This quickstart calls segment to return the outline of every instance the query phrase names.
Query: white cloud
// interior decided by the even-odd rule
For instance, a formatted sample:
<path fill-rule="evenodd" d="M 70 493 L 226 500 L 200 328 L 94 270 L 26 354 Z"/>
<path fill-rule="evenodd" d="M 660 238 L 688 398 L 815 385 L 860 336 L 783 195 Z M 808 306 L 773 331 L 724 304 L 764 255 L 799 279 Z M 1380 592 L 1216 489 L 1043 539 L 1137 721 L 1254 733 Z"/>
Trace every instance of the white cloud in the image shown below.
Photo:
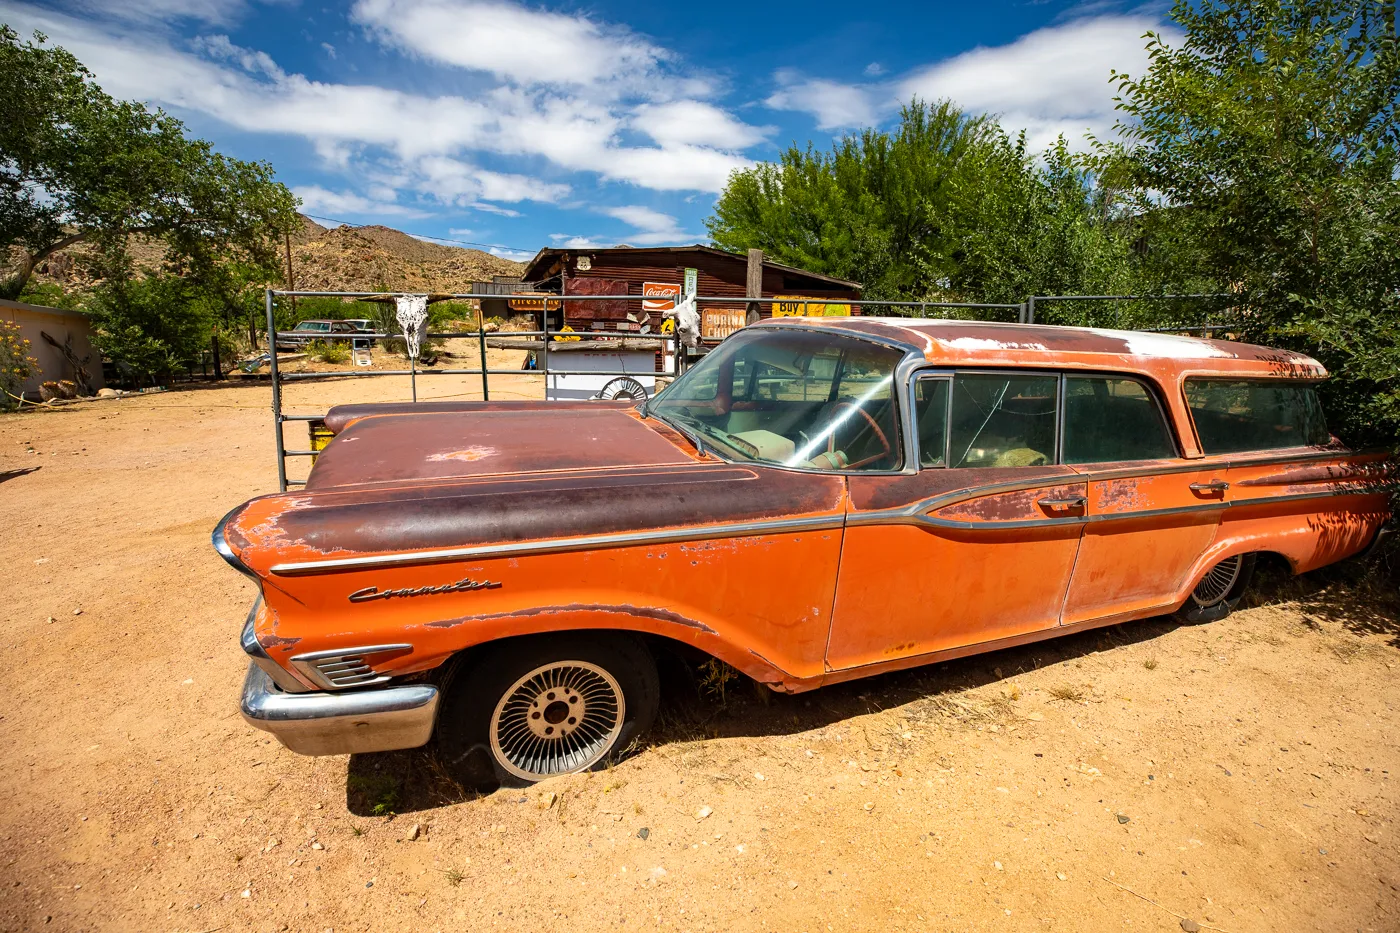
<path fill-rule="evenodd" d="M 487 251 L 491 254 L 501 258 L 516 262 L 524 262 L 532 258 L 536 253 L 528 251 L 513 250 L 503 247 L 489 247 Z"/>
<path fill-rule="evenodd" d="M 762 141 L 773 131 L 773 127 L 755 127 L 744 123 L 723 110 L 708 103 L 692 100 L 679 100 L 660 104 L 645 104 L 635 109 L 631 124 L 633 128 L 646 134 L 662 146 L 673 145 L 713 146 L 729 150 L 743 149 Z"/>
<path fill-rule="evenodd" d="M 496 205 L 483 202 L 478 202 L 470 205 L 473 209 L 484 212 L 512 218 L 521 216 L 521 212 Z"/>
<path fill-rule="evenodd" d="M 211 25 L 230 25 L 247 13 L 248 5 L 244 0 L 60 0 L 58 6 L 88 17 L 100 17 L 165 26 L 175 20 L 188 20 Z"/>
<path fill-rule="evenodd" d="M 460 237 L 466 237 L 475 235 L 475 231 L 465 228 L 449 228 L 448 232 L 453 236 Z"/>
<path fill-rule="evenodd" d="M 816 118 L 818 128 L 822 130 L 837 130 L 869 125 L 877 121 L 881 112 L 880 94 L 868 87 L 844 84 L 824 79 L 803 79 L 793 72 L 784 70 L 774 75 L 781 87 L 764 102 L 772 109 L 808 112 Z"/>
<path fill-rule="evenodd" d="M 864 74 L 871 77 L 877 77 L 883 75 L 886 70 L 883 65 L 878 62 L 871 62 L 864 68 Z"/>
<path fill-rule="evenodd" d="M 474 205 L 479 201 L 494 201 L 517 202 L 523 201 L 554 202 L 568 195 L 571 189 L 567 184 L 548 183 L 525 175 L 502 173 L 484 170 L 462 160 L 444 156 L 428 156 L 413 162 L 411 172 L 418 177 L 411 182 L 416 189 L 426 192 L 439 201 L 466 206 Z"/>
<path fill-rule="evenodd" d="M 322 42 L 321 47 L 332 60 L 337 59 L 337 52 L 335 46 L 327 42 Z"/>
<path fill-rule="evenodd" d="M 617 236 L 594 234 L 589 236 L 561 233 L 550 234 L 550 238 L 558 249 L 582 249 L 605 248 L 622 243 L 634 246 L 682 245 L 701 241 L 705 237 L 686 232 L 680 225 L 676 217 L 642 205 L 626 205 L 599 208 L 598 212 L 623 222 L 633 228 L 630 232 Z"/>
<path fill-rule="evenodd" d="M 540 202 L 555 202 L 569 195 L 571 189 L 569 185 L 560 183 L 549 183 L 521 174 L 500 173 L 477 169 L 476 176 L 482 187 L 481 199 L 492 201 L 518 202 L 526 200 Z"/>
<path fill-rule="evenodd" d="M 365 160 L 388 161 L 400 181 L 429 196 L 456 203 L 502 200 L 556 200 L 567 195 L 567 187 L 518 175 L 454 169 L 440 179 L 424 166 L 441 168 L 471 152 L 545 158 L 557 169 L 595 173 L 602 178 L 659 190 L 721 191 L 731 171 L 752 163 L 732 149 L 761 138 L 761 132 L 706 104 L 691 101 L 678 108 L 652 110 L 658 146 L 626 145 L 620 138 L 649 100 L 618 101 L 564 91 L 501 85 L 470 97 L 445 94 L 433 97 L 373 85 L 329 83 L 283 72 L 268 55 L 237 47 L 224 36 L 204 38 L 194 51 L 177 49 L 154 30 L 120 29 L 7 0 L 0 0 L 0 17 L 21 29 L 40 28 L 83 60 L 110 94 L 210 116 L 243 131 L 292 135 L 309 140 L 329 166 L 345 172 L 366 172 Z M 697 118 L 694 128 L 684 127 L 686 112 Z M 522 59 L 539 60 L 533 51 Z"/>
<path fill-rule="evenodd" d="M 566 234 L 550 234 L 549 237 L 556 248 L 565 249 L 584 249 L 607 248 L 618 245 L 618 243 L 591 237 Z"/>
<path fill-rule="evenodd" d="M 1142 75 L 1148 64 L 1142 34 L 1150 30 L 1160 32 L 1170 45 L 1183 41 L 1181 34 L 1147 15 L 1107 15 L 1078 19 L 1037 30 L 1003 46 L 976 48 L 885 82 L 849 84 L 801 76 L 786 70 L 774 74 L 780 88 L 764 102 L 774 109 L 810 112 L 821 130 L 838 130 L 878 124 L 915 96 L 930 101 L 946 98 L 969 112 L 996 114 L 1006 132 L 1014 134 L 1025 128 L 1032 152 L 1045 149 L 1062 132 L 1073 146 L 1083 146 L 1086 130 L 1102 137 L 1110 132 L 1115 117 L 1110 70 Z M 873 63 L 865 72 L 874 76 L 884 70 Z"/>
<path fill-rule="evenodd" d="M 1062 132 L 1071 143 L 1081 144 L 1086 129 L 1105 136 L 1114 122 L 1113 89 L 1108 80 L 1112 69 L 1139 75 L 1145 71 L 1148 59 L 1142 34 L 1150 30 L 1160 32 L 1170 45 L 1181 42 L 1180 34 L 1148 16 L 1102 16 L 1040 29 L 1004 46 L 974 49 L 906 76 L 896 84 L 897 100 L 904 101 L 915 95 L 928 99 L 949 98 L 967 110 L 997 113 L 1009 133 L 1025 128 L 1033 149 L 1044 149 Z"/>
<path fill-rule="evenodd" d="M 270 56 L 265 52 L 243 48 L 233 44 L 227 35 L 215 35 L 195 38 L 192 43 L 195 48 L 206 53 L 209 57 L 229 61 L 240 66 L 243 70 L 255 75 L 260 74 L 275 80 L 286 80 L 286 75 Z"/>
<path fill-rule="evenodd" d="M 630 225 L 636 230 L 627 236 L 628 242 L 642 246 L 667 245 L 695 242 L 697 238 L 685 232 L 680 226 L 676 217 L 642 206 L 635 205 L 601 208 L 600 212 Z"/>
<path fill-rule="evenodd" d="M 337 192 L 315 185 L 293 187 L 292 192 L 303 200 L 301 211 L 307 214 L 374 216 L 390 216 L 414 219 L 432 216 L 429 212 L 389 201 L 379 200 L 351 192 Z"/>
<path fill-rule="evenodd" d="M 638 77 L 652 71 L 669 53 L 624 28 L 597 23 L 588 17 L 531 9 L 511 3 L 486 0 L 359 0 L 352 9 L 352 18 L 402 50 L 468 70 L 487 71 L 516 84 L 592 84 Z"/>

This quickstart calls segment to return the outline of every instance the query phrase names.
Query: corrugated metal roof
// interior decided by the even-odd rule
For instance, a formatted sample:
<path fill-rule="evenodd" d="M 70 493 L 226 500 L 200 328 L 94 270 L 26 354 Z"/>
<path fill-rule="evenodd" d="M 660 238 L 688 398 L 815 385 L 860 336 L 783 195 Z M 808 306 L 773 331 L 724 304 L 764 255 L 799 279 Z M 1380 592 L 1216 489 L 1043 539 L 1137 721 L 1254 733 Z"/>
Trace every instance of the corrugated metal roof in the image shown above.
<path fill-rule="evenodd" d="M 522 277 L 528 281 L 539 281 L 547 277 L 546 272 L 547 263 L 554 258 L 568 253 L 595 256 L 602 254 L 613 256 L 699 252 L 747 264 L 747 257 L 703 244 L 684 246 L 656 247 L 621 247 L 580 249 L 542 248 L 527 264 Z M 840 287 L 859 290 L 863 287 L 857 283 L 774 262 L 766 258 L 763 263 L 765 267 L 833 284 Z"/>

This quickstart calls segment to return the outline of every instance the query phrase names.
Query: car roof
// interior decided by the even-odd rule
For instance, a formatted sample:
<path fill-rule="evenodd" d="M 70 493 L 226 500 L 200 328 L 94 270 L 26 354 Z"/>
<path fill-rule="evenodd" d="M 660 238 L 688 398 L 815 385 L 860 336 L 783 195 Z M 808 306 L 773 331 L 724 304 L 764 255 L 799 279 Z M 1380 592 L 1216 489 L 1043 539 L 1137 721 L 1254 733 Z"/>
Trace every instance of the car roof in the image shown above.
<path fill-rule="evenodd" d="M 859 317 L 781 318 L 768 320 L 757 326 L 816 327 L 901 344 L 923 355 L 929 361 L 951 365 L 1018 366 L 1044 365 L 1065 368 L 1105 369 L 1152 372 L 1160 376 L 1194 373 L 1318 380 L 1328 375 L 1323 365 L 1303 353 L 1237 342 L 1140 331 L 976 321 L 863 316 Z"/>

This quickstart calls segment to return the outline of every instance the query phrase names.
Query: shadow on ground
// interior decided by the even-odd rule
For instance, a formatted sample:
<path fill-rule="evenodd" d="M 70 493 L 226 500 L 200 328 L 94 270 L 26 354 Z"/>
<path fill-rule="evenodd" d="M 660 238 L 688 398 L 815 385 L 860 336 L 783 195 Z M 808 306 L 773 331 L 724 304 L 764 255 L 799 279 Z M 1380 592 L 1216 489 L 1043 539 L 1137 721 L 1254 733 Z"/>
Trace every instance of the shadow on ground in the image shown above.
<path fill-rule="evenodd" d="M 1161 617 L 837 685 L 797 695 L 777 694 L 740 676 L 718 691 L 709 672 L 676 658 L 662 659 L 663 698 L 657 721 L 635 753 L 658 746 L 712 738 L 783 736 L 824 728 L 850 718 L 921 701 L 933 703 L 1033 670 L 1156 638 L 1178 627 L 1170 617 Z M 432 744 L 421 749 L 351 756 L 346 783 L 346 807 L 356 815 L 408 814 L 474 799 L 494 789 L 477 790 L 456 781 L 440 763 Z"/>
<path fill-rule="evenodd" d="M 1400 593 L 1395 582 L 1400 578 L 1395 568 L 1400 566 L 1400 552 L 1392 547 L 1367 560 L 1345 561 L 1302 576 L 1292 576 L 1281 560 L 1259 563 L 1254 581 L 1244 600 L 1245 607 L 1278 606 L 1294 609 L 1302 615 L 1304 622 L 1316 628 L 1324 624 L 1332 624 L 1355 636 L 1380 636 L 1386 638 L 1391 646 L 1400 648 Z"/>
<path fill-rule="evenodd" d="M 774 693 L 740 676 L 717 689 L 715 671 L 674 658 L 662 660 L 663 698 L 658 720 L 635 753 L 658 746 L 714 738 L 796 735 L 884 709 L 909 705 L 915 719 L 936 706 L 961 705 L 960 695 L 1024 672 L 1079 659 L 1127 645 L 1151 641 L 1179 627 L 1173 617 L 1163 616 L 837 685 L 793 696 Z M 1323 623 L 1338 626 L 1352 636 L 1383 636 L 1400 648 L 1400 597 L 1384 562 L 1344 563 L 1301 577 L 1291 576 L 1286 565 L 1261 562 L 1243 607 L 1274 606 L 1297 610 L 1306 623 L 1321 631 Z M 436 757 L 433 744 L 422 749 L 351 757 L 347 779 L 347 808 L 361 816 L 416 812 L 474 799 L 484 792 L 457 783 Z"/>

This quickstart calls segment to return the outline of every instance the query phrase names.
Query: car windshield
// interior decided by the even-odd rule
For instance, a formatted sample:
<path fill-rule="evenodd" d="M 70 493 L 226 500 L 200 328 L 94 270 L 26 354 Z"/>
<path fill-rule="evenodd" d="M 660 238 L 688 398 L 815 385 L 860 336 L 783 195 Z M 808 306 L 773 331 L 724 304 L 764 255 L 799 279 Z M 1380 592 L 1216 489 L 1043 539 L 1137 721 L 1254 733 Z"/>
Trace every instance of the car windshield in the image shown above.
<path fill-rule="evenodd" d="M 648 406 L 648 412 L 673 425 L 724 459 L 766 462 L 790 467 L 825 470 L 895 470 L 903 463 L 893 386 L 894 369 L 903 355 L 900 351 L 867 341 L 824 332 L 765 328 L 739 332 L 704 357 Z"/>

